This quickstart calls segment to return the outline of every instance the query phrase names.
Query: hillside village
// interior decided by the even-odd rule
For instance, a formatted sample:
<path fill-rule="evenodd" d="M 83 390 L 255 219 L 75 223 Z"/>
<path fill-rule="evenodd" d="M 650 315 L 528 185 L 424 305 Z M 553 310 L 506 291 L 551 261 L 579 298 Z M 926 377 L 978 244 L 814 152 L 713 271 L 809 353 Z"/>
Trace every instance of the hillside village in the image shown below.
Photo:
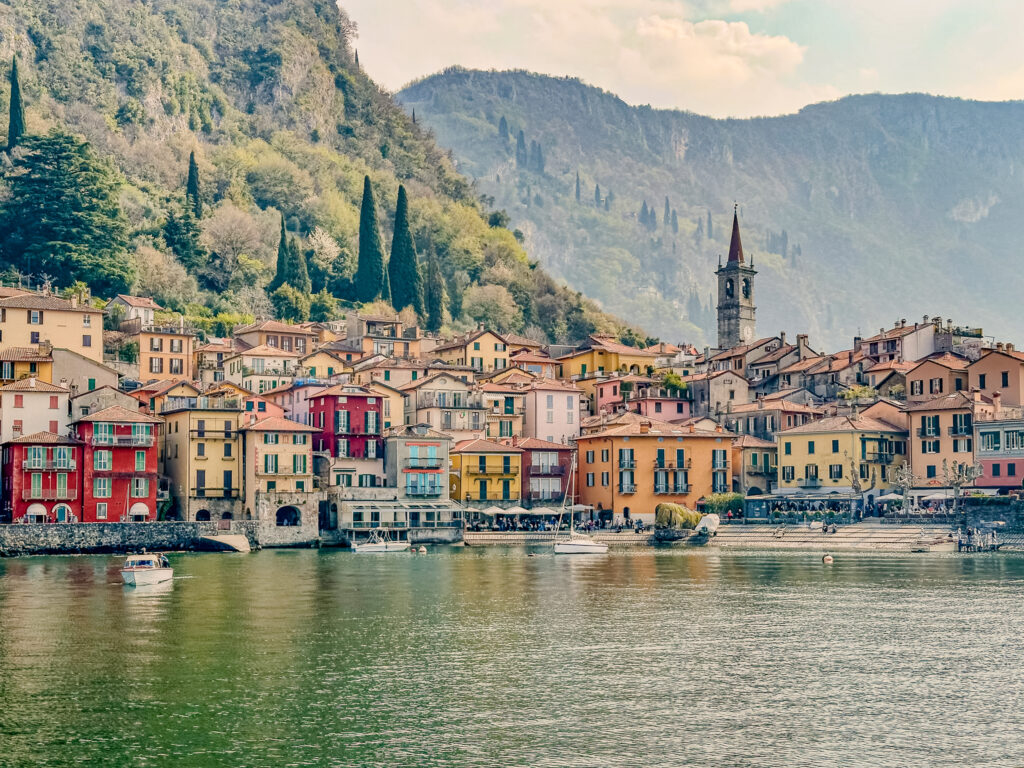
<path fill-rule="evenodd" d="M 483 327 L 447 338 L 404 323 L 398 316 L 351 311 L 328 322 L 287 323 L 270 318 L 235 327 L 228 338 L 211 337 L 167 316 L 151 298 L 117 294 L 100 307 L 91 297 L 7 287 L 0 289 L 0 439 L 4 443 L 2 520 L 7 523 L 198 521 L 254 521 L 270 541 L 287 544 L 335 534 L 355 540 L 376 528 L 396 530 L 545 526 L 568 505 L 579 523 L 598 527 L 653 525 L 659 503 L 762 517 L 793 510 L 886 514 L 904 503 L 929 506 L 971 485 L 988 494 L 1019 489 L 1024 465 L 1024 352 L 938 317 L 896 322 L 840 351 L 817 351 L 806 335 L 757 335 L 754 266 L 744 255 L 738 219 L 734 217 L 728 260 L 718 270 L 718 349 L 663 343 L 640 349 L 598 333 L 577 346 L 548 345 Z M 134 360 L 124 360 L 125 346 L 138 350 Z"/>

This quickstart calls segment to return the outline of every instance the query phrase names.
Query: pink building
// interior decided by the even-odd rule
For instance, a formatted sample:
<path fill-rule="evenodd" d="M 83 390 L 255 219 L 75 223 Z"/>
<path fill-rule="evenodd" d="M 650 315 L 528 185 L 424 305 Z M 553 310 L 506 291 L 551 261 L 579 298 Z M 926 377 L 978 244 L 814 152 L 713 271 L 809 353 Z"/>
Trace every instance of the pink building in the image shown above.
<path fill-rule="evenodd" d="M 313 394 L 309 399 L 310 425 L 319 431 L 313 435 L 313 452 L 318 462 L 327 457 L 329 468 L 316 467 L 318 475 L 327 472 L 330 484 L 347 487 L 375 487 L 383 484 L 383 442 L 381 420 L 382 398 L 373 391 L 355 385 L 339 384 Z"/>
<path fill-rule="evenodd" d="M 638 385 L 635 392 L 631 394 L 626 402 L 626 409 L 648 417 L 664 421 L 676 421 L 690 418 L 691 414 L 690 401 L 679 393 L 665 388 L 656 383 L 645 385 Z"/>
<path fill-rule="evenodd" d="M 639 388 L 651 385 L 655 381 L 648 377 L 632 374 L 621 376 L 613 376 L 594 385 L 594 401 L 595 415 L 605 413 L 613 413 L 625 409 L 625 401 L 632 398 Z"/>
<path fill-rule="evenodd" d="M 553 443 L 568 444 L 580 434 L 580 425 L 581 391 L 573 385 L 554 379 L 536 379 L 526 391 L 523 437 L 538 439 Z"/>

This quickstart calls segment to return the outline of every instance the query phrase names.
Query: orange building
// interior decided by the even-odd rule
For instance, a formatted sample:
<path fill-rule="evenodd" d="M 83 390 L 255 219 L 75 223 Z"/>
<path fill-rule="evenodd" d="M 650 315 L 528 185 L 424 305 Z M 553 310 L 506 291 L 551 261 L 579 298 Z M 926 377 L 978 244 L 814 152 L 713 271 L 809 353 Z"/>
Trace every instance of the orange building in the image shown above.
<path fill-rule="evenodd" d="M 1024 353 L 1015 350 L 1014 345 L 998 343 L 994 349 L 988 351 L 978 360 L 970 364 L 968 368 L 969 380 L 968 387 L 979 389 L 983 395 L 990 398 L 997 392 L 1001 394 L 1003 403 L 1010 405 L 1024 405 Z"/>
<path fill-rule="evenodd" d="M 656 505 L 663 502 L 677 503 L 695 509 L 699 500 L 713 493 L 730 491 L 732 435 L 720 429 L 713 431 L 698 429 L 694 426 L 680 426 L 654 420 L 645 420 L 612 427 L 577 438 L 578 460 L 578 477 L 577 482 L 579 502 L 592 507 L 600 520 L 643 520 L 645 524 L 654 522 Z"/>
<path fill-rule="evenodd" d="M 965 358 L 949 353 L 941 353 L 924 359 L 906 373 L 906 399 L 909 404 L 923 402 L 930 399 L 968 389 L 968 375 L 967 368 L 970 361 Z"/>

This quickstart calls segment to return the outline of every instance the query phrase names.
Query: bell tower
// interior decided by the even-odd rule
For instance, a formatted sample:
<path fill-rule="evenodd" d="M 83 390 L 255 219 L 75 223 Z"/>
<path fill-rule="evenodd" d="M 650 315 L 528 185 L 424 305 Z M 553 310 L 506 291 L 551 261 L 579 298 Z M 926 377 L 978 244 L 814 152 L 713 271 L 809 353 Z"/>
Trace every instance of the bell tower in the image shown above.
<path fill-rule="evenodd" d="M 723 350 L 754 341 L 756 329 L 754 295 L 754 278 L 756 273 L 752 263 L 746 263 L 742 246 L 736 206 L 734 206 L 734 215 L 728 259 L 723 267 L 720 260 L 716 274 L 718 278 L 718 303 L 717 308 L 718 348 Z"/>

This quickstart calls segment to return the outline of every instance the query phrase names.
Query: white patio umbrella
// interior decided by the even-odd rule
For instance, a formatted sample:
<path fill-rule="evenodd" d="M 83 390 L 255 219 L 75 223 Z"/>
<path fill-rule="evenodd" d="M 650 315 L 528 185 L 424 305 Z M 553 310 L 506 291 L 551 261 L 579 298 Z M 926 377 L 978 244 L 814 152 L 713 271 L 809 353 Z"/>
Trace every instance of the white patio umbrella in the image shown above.
<path fill-rule="evenodd" d="M 529 511 L 524 508 L 520 506 L 514 506 L 507 509 L 502 510 L 502 514 L 513 515 L 529 514 Z"/>
<path fill-rule="evenodd" d="M 948 494 L 942 493 L 935 493 L 927 496 L 922 497 L 922 501 L 944 501 L 951 498 Z"/>
<path fill-rule="evenodd" d="M 902 495 L 894 493 L 888 493 L 877 498 L 877 501 L 882 502 L 902 500 L 903 499 Z"/>

